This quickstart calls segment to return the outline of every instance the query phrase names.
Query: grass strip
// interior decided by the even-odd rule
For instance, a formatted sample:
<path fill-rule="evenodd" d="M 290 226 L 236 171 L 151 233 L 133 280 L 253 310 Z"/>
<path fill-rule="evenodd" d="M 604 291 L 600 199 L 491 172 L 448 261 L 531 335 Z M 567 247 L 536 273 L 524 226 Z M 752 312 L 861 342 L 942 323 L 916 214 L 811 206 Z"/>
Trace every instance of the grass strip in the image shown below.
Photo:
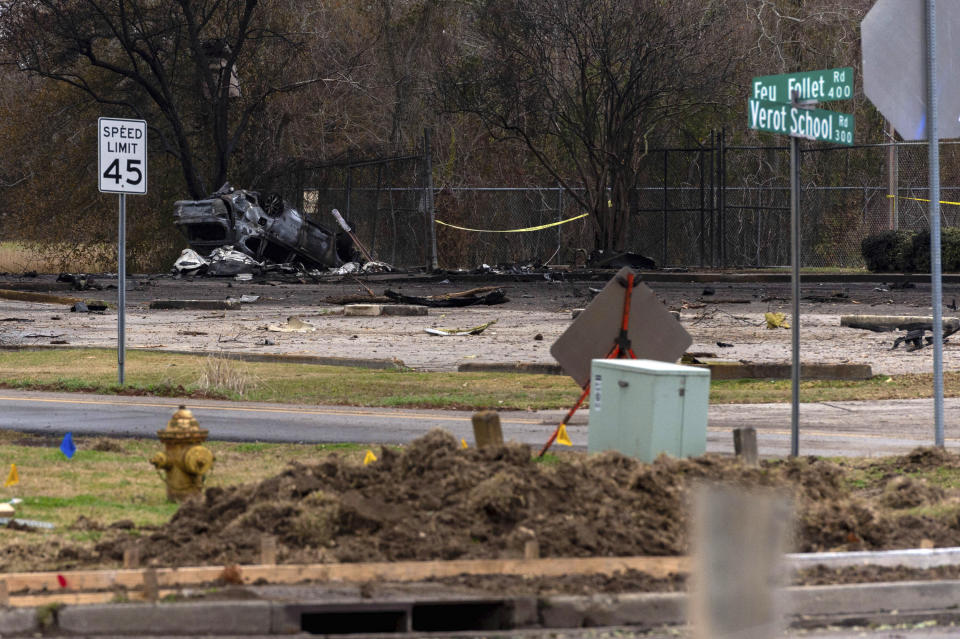
<path fill-rule="evenodd" d="M 481 410 L 486 409 L 538 410 L 569 408 L 580 390 L 567 376 L 477 372 L 473 373 L 421 372 L 408 370 L 378 370 L 288 363 L 244 362 L 231 359 L 147 351 L 127 351 L 125 387 L 116 385 L 116 352 L 110 349 L 58 349 L 54 350 L 0 351 L 0 386 L 9 388 L 114 394 L 243 400 L 286 403 Z M 927 398 L 932 397 L 932 375 L 879 376 L 859 381 L 807 381 L 801 383 L 801 402 Z M 789 402 L 790 380 L 715 380 L 711 385 L 711 404 Z M 960 396 L 960 372 L 948 372 L 944 375 L 946 396 Z"/>

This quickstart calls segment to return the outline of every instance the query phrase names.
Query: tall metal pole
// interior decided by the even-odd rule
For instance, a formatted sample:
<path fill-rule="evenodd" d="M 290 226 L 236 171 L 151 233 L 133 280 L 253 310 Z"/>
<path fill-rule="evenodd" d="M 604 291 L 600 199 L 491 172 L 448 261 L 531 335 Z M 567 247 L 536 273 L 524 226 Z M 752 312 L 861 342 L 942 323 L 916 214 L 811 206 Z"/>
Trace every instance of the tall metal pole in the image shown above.
<path fill-rule="evenodd" d="M 792 358 L 791 375 L 792 383 L 791 406 L 791 456 L 799 456 L 799 396 L 800 374 L 800 257 L 800 226 L 799 215 L 800 173 L 799 141 L 798 137 L 790 137 L 791 230 L 792 298 Z"/>
<path fill-rule="evenodd" d="M 933 322 L 932 330 L 934 351 L 933 362 L 935 446 L 944 447 L 943 362 L 942 298 L 941 245 L 940 218 L 939 204 L 940 194 L 939 138 L 937 126 L 937 106 L 938 90 L 936 78 L 936 19 L 935 0 L 926 0 L 927 78 L 927 108 L 930 198 L 929 208 L 930 226 L 930 250 Z"/>
<path fill-rule="evenodd" d="M 125 194 L 121 192 L 119 196 L 118 229 L 118 294 L 118 382 L 122 387 L 125 383 L 125 306 L 126 292 L 125 288 L 126 280 L 125 247 L 126 226 L 125 221 L 126 215 Z"/>

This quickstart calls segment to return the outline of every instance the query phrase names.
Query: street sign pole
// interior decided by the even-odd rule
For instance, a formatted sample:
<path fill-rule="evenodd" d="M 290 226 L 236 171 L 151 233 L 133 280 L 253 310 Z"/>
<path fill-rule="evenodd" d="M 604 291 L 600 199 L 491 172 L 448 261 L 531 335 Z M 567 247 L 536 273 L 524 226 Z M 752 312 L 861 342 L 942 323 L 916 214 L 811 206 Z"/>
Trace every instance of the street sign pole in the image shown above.
<path fill-rule="evenodd" d="M 123 387 L 125 380 L 125 303 L 126 293 L 125 289 L 126 279 L 125 249 L 126 221 L 126 194 L 119 194 L 118 233 L 118 384 Z"/>
<path fill-rule="evenodd" d="M 792 381 L 791 406 L 791 456 L 795 457 L 799 455 L 799 396 L 800 374 L 800 311 L 799 307 L 800 293 L 800 228 L 799 215 L 800 184 L 799 175 L 800 169 L 799 138 L 791 135 L 790 142 L 791 234 L 791 254 L 792 272 L 791 276 L 792 292 L 792 354 L 791 377 Z"/>
<path fill-rule="evenodd" d="M 940 217 L 940 183 L 939 140 L 937 114 L 938 108 L 938 86 L 936 74 L 936 13 L 935 0 L 926 0 L 927 92 L 928 154 L 930 193 L 929 200 L 931 273 L 933 324 L 932 328 L 934 349 L 933 362 L 935 446 L 944 447 L 943 357 L 942 298 L 941 246 Z"/>
<path fill-rule="evenodd" d="M 117 344 L 118 382 L 122 387 L 125 383 L 125 313 L 126 291 L 126 193 L 145 194 L 147 190 L 147 123 L 143 120 L 108 118 L 98 118 L 98 187 L 100 192 L 117 193 L 119 197 L 118 222 L 118 336 Z"/>

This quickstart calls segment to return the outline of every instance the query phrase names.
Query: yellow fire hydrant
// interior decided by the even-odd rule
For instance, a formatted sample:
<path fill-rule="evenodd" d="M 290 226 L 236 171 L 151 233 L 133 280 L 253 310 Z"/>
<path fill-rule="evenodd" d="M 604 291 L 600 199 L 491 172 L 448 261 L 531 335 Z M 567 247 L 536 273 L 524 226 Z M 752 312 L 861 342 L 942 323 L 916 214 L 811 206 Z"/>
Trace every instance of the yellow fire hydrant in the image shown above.
<path fill-rule="evenodd" d="M 158 437 L 165 447 L 165 451 L 156 453 L 149 461 L 160 471 L 165 471 L 165 479 L 168 501 L 181 501 L 202 491 L 205 476 L 212 468 L 215 459 L 213 453 L 201 444 L 207 439 L 208 431 L 200 428 L 191 411 L 182 404 L 169 421 L 165 429 L 157 431 Z"/>

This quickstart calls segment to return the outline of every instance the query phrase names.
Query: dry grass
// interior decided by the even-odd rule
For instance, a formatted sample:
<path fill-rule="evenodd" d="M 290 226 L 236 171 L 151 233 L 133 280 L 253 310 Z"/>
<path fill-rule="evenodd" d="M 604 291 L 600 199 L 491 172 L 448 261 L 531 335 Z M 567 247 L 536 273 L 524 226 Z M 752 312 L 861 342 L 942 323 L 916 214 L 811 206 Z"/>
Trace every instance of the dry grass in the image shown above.
<path fill-rule="evenodd" d="M 201 374 L 195 386 L 202 391 L 226 394 L 234 394 L 240 397 L 244 397 L 248 390 L 255 385 L 255 377 L 249 373 L 248 366 L 240 361 L 214 355 L 210 355 L 203 362 L 201 366 Z"/>
<path fill-rule="evenodd" d="M 89 273 L 104 272 L 116 269 L 114 248 L 107 246 L 81 246 L 61 247 L 51 246 L 40 248 L 17 242 L 0 242 L 0 272 L 20 273 L 34 271 L 41 273 L 78 272 Z"/>

